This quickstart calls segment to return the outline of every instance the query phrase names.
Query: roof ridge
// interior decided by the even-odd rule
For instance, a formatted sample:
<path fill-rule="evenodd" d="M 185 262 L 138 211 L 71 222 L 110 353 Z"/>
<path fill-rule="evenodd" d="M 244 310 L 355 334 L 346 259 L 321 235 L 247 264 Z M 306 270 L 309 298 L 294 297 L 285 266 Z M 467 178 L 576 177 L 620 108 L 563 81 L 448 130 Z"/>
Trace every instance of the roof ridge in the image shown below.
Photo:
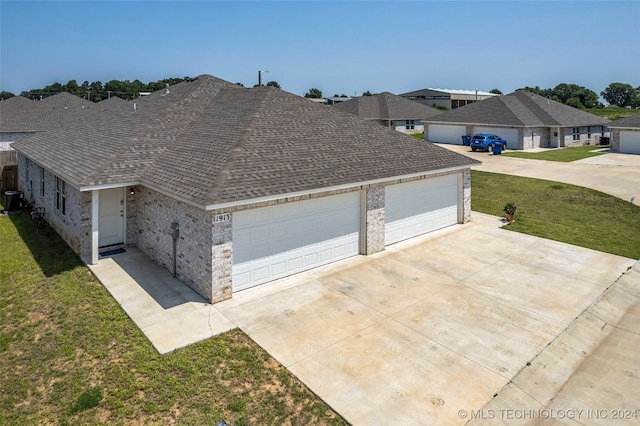
<path fill-rule="evenodd" d="M 216 200 L 225 182 L 227 181 L 236 162 L 241 155 L 254 130 L 253 125 L 259 118 L 259 114 L 265 111 L 268 97 L 273 91 L 280 89 L 264 88 L 253 88 L 248 90 L 258 90 L 263 91 L 262 97 L 247 123 L 245 129 L 235 145 L 230 151 L 222 168 L 213 183 L 212 188 L 207 194 L 207 199 L 206 203 L 210 205 L 210 200 Z"/>

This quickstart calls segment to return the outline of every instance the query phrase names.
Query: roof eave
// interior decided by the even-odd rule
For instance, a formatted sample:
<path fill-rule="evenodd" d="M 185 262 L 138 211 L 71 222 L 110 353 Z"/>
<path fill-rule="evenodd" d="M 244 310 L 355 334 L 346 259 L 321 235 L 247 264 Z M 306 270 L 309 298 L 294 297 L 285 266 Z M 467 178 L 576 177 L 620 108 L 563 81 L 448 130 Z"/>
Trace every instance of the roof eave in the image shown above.
<path fill-rule="evenodd" d="M 460 171 L 471 168 L 472 166 L 481 165 L 481 161 L 474 161 L 474 164 L 470 164 L 446 168 L 420 172 L 404 175 L 395 176 L 365 181 L 320 188 L 289 193 L 272 195 L 263 197 L 255 198 L 224 203 L 210 204 L 206 205 L 206 210 L 216 210 L 248 205 L 279 200 L 289 198 L 326 192 L 337 191 L 364 186 L 405 179 L 410 179 L 415 177 L 426 176 L 443 173 Z"/>

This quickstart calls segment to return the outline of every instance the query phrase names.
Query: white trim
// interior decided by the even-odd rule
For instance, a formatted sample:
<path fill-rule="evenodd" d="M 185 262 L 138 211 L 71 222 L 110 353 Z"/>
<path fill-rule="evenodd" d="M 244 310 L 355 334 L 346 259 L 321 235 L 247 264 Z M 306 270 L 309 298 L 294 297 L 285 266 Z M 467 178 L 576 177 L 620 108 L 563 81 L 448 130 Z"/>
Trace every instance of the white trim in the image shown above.
<path fill-rule="evenodd" d="M 85 191 L 118 188 L 116 187 L 139 186 L 145 187 L 168 197 L 198 208 L 208 211 L 272 201 L 294 197 L 359 187 L 369 185 L 423 176 L 428 176 L 442 173 L 457 172 L 472 167 L 471 165 L 466 165 L 429 171 L 372 180 L 309 190 L 250 199 L 218 204 L 208 205 L 204 206 L 201 204 L 176 195 L 150 184 L 137 182 L 132 182 L 112 184 L 98 185 L 82 187 L 79 191 Z"/>
<path fill-rule="evenodd" d="M 211 210 L 228 208 L 237 206 L 241 206 L 264 202 L 274 201 L 287 198 L 334 191 L 347 189 L 387 182 L 423 176 L 428 176 L 437 174 L 461 171 L 471 167 L 470 164 L 465 166 L 461 166 L 435 170 L 427 172 L 421 172 L 407 175 L 397 176 L 361 182 L 322 188 L 285 194 L 281 194 L 233 202 L 210 205 L 205 206 L 207 211 Z"/>
<path fill-rule="evenodd" d="M 121 187 L 125 188 L 129 186 L 135 186 L 140 184 L 136 181 L 132 181 L 130 182 L 120 183 L 104 184 L 98 185 L 94 185 L 79 187 L 77 188 L 82 192 L 86 192 L 90 191 L 108 189 L 112 189 Z"/>
<path fill-rule="evenodd" d="M 91 221 L 92 225 L 91 252 L 91 264 L 94 265 L 98 263 L 99 255 L 99 191 L 95 190 L 91 192 L 92 198 L 92 212 Z"/>

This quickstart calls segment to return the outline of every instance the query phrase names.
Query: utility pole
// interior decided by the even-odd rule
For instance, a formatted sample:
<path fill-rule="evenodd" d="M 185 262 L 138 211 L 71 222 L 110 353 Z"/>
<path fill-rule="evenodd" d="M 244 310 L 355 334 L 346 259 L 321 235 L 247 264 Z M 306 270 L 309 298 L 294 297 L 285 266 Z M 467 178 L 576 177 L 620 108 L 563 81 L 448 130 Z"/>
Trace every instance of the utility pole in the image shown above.
<path fill-rule="evenodd" d="M 262 72 L 266 73 L 270 72 L 267 70 L 263 70 L 265 71 L 259 70 L 258 73 L 258 87 L 262 87 Z"/>

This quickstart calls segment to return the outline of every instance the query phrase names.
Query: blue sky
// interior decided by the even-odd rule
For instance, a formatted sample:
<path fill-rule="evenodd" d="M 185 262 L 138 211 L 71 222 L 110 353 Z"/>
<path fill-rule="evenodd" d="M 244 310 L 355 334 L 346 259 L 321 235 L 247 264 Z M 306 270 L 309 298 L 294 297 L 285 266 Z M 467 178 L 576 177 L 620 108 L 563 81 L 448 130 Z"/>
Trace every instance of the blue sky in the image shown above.
<path fill-rule="evenodd" d="M 167 78 L 208 74 L 250 86 L 257 83 L 257 70 L 268 70 L 262 82 L 277 80 L 284 90 L 301 95 L 314 86 L 328 96 L 335 94 L 360 95 L 363 91 L 401 93 L 428 87 L 481 90 L 497 88 L 506 93 L 525 86 L 553 87 L 560 83 L 575 83 L 599 92 L 613 81 L 640 86 L 640 1 L 395 1 L 99 1 L 56 1 L 0 0 L 0 89 L 18 93 L 57 82 L 135 79 L 147 82 Z"/>

